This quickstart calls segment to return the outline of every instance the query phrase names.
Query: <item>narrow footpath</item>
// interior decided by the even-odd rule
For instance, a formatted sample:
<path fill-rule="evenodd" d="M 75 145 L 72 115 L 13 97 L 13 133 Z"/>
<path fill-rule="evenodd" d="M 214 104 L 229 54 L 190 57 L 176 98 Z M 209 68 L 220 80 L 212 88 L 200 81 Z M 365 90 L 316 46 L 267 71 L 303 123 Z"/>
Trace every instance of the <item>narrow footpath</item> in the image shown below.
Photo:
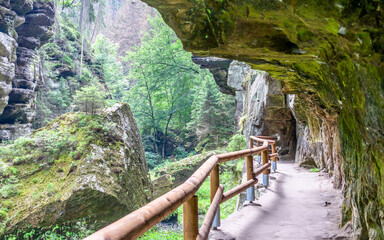
<path fill-rule="evenodd" d="M 313 173 L 306 169 L 299 167 L 292 161 L 278 161 L 278 170 L 270 175 L 270 188 L 259 188 L 260 196 L 253 204 L 245 204 L 242 210 L 235 212 L 226 219 L 222 221 L 221 227 L 216 231 L 211 231 L 211 239 L 264 240 L 276 239 L 293 240 L 323 240 L 338 239 L 336 240 L 348 239 L 347 234 L 339 229 L 340 215 L 342 200 L 340 190 L 333 189 L 332 184 L 326 173 L 317 172 Z M 263 181 L 259 178 L 259 184 Z"/>

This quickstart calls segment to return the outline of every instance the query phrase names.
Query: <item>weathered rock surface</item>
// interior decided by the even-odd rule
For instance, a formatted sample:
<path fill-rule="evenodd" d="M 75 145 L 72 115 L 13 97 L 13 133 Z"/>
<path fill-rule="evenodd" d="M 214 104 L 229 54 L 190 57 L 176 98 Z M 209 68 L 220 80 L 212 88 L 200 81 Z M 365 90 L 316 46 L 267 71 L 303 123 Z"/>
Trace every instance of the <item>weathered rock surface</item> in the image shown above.
<path fill-rule="evenodd" d="M 295 120 L 291 113 L 291 111 L 286 103 L 286 97 L 283 93 L 281 83 L 277 80 L 271 77 L 268 73 L 260 71 L 252 70 L 248 65 L 248 71 L 244 71 L 243 93 L 244 95 L 242 117 L 246 119 L 240 118 L 240 122 L 243 126 L 244 132 L 247 139 L 252 135 L 275 136 L 278 138 L 277 143 L 277 150 L 280 155 L 294 154 L 296 149 L 296 137 L 295 139 L 296 127 Z"/>
<path fill-rule="evenodd" d="M 227 82 L 228 74 L 228 70 L 229 66 L 232 61 L 232 60 L 214 57 L 204 57 L 192 56 L 192 61 L 197 64 L 201 65 L 201 68 L 207 68 L 211 72 L 214 77 L 216 83 L 219 87 L 220 91 L 226 94 L 235 95 L 235 89 L 228 85 Z"/>
<path fill-rule="evenodd" d="M 8 199 L 13 202 L 8 212 L 6 230 L 11 231 L 29 226 L 34 227 L 51 225 L 89 216 L 96 221 L 98 227 L 105 225 L 146 204 L 152 197 L 152 185 L 150 181 L 140 133 L 128 104 L 116 104 L 96 116 L 86 116 L 74 113 L 63 115 L 43 128 L 33 133 L 30 138 L 17 140 L 29 142 L 22 150 L 25 154 L 16 158 L 27 157 L 31 155 L 41 156 L 12 164 L 17 170 L 19 182 L 18 189 L 21 193 Z M 51 144 L 55 147 L 57 142 L 68 145 L 57 155 L 52 155 L 53 159 L 46 159 L 44 149 Z M 54 143 L 50 139 L 52 135 L 55 131 Z M 13 149 L 16 145 L 9 145 L 9 149 Z M 42 152 L 37 152 L 39 148 Z"/>
<path fill-rule="evenodd" d="M 54 6 L 52 2 L 40 0 L 32 1 L 24 0 L 18 1 L 4 1 L 0 8 L 0 108 L 0 124 L 7 124 L 2 130 L 7 139 L 0 137 L 0 141 L 4 140 L 15 139 L 17 136 L 12 134 L 18 130 L 12 129 L 12 125 L 16 123 L 23 124 L 22 128 L 27 130 L 25 133 L 30 132 L 27 128 L 31 127 L 31 123 L 35 115 L 35 99 L 37 87 L 41 84 L 40 68 L 39 64 L 36 60 L 35 49 L 39 47 L 49 39 L 51 35 L 50 28 L 54 21 Z"/>
<path fill-rule="evenodd" d="M 273 77 L 283 82 L 282 91 L 286 94 L 299 94 L 304 106 L 308 107 L 305 113 L 311 121 L 318 121 L 317 127 L 330 129 L 321 131 L 309 128 L 312 136 L 319 136 L 317 132 L 324 134 L 324 140 L 330 136 L 336 138 L 326 143 L 327 147 L 323 151 L 329 153 L 335 150 L 330 156 L 339 155 L 336 148 L 339 143 L 343 162 L 337 157 L 330 160 L 336 169 L 343 169 L 345 202 L 343 206 L 343 225 L 350 220 L 359 239 L 384 239 L 384 233 L 384 169 L 384 110 L 384 87 L 383 83 L 384 69 L 383 57 L 384 51 L 384 3 L 380 1 L 315 1 L 311 0 L 297 1 L 204 1 L 194 2 L 183 0 L 143 0 L 158 9 L 167 23 L 174 29 L 186 49 L 199 56 L 212 56 L 238 60 L 246 62 L 254 68 L 266 71 Z"/>
<path fill-rule="evenodd" d="M 4 108 L 8 103 L 8 96 L 11 91 L 12 87 L 12 81 L 14 77 L 15 65 L 14 63 L 16 59 L 16 49 L 17 45 L 16 41 L 5 33 L 0 32 L 0 112 L 2 112 Z"/>
<path fill-rule="evenodd" d="M 336 115 L 326 115 L 322 110 L 315 106 L 310 106 L 302 95 L 289 95 L 289 105 L 297 121 L 296 130 L 297 143 L 296 160 L 300 166 L 309 167 L 309 168 L 316 167 L 329 173 L 329 175 L 332 179 L 335 188 L 341 188 L 344 180 L 344 174 L 342 170 L 343 160 L 341 153 L 339 132 L 337 126 L 335 123 L 337 120 Z M 323 115 L 322 119 L 307 113 L 317 111 L 317 115 Z"/>
<path fill-rule="evenodd" d="M 282 84 L 277 80 L 273 78 L 266 72 L 254 70 L 247 63 L 218 58 L 208 57 L 197 57 L 195 56 L 191 58 L 195 63 L 200 64 L 203 68 L 207 68 L 212 72 L 221 92 L 228 94 L 235 95 L 236 99 L 235 124 L 235 132 L 241 130 L 247 138 L 251 135 L 256 135 L 277 136 L 278 140 L 277 145 L 279 146 L 278 151 L 281 155 L 294 154 L 296 145 L 295 130 L 295 120 L 291 113 L 291 111 L 286 103 L 286 97 L 282 90 Z M 225 72 L 225 74 L 214 74 L 217 70 Z"/>

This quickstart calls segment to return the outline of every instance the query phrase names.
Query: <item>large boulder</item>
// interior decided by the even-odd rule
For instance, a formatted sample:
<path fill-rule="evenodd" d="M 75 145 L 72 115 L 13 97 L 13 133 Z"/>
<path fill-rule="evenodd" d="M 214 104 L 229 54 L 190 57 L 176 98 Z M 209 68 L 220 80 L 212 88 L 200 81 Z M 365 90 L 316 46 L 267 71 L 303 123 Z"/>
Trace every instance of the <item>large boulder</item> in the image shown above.
<path fill-rule="evenodd" d="M 84 115 L 80 113 L 71 113 L 63 115 L 47 125 L 47 126 L 32 133 L 31 137 L 18 139 L 14 144 L 0 148 L 1 159 L 0 168 L 3 180 L 0 191 L 2 208 L 8 208 L 6 218 L 1 219 L 6 232 L 10 232 L 27 227 L 39 227 L 76 220 L 83 217 L 88 217 L 96 222 L 97 227 L 103 226 L 115 220 L 146 204 L 152 197 L 152 186 L 150 181 L 140 133 L 128 104 L 117 104 L 94 116 Z"/>

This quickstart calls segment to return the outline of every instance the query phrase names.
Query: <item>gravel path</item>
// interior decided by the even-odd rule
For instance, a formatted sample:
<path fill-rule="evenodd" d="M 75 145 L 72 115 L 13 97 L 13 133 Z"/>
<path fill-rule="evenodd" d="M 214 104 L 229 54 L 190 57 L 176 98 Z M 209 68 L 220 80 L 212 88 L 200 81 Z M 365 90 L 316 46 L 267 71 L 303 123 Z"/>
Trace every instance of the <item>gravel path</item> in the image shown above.
<path fill-rule="evenodd" d="M 278 171 L 271 174 L 270 187 L 266 189 L 260 188 L 261 196 L 252 204 L 245 205 L 242 210 L 235 212 L 226 219 L 222 221 L 222 226 L 216 231 L 211 231 L 211 239 L 265 240 L 274 239 L 294 240 L 327 239 L 349 239 L 346 234 L 339 229 L 341 205 L 342 201 L 340 190 L 333 189 L 331 182 L 326 173 L 312 173 L 307 169 L 298 167 L 295 163 L 287 161 L 278 161 Z"/>

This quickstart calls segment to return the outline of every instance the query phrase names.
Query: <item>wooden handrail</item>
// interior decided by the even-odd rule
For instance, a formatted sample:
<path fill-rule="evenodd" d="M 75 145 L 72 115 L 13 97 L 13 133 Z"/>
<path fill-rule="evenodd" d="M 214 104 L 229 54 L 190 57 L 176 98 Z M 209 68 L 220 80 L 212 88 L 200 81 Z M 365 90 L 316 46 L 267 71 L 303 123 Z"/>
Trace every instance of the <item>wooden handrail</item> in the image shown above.
<path fill-rule="evenodd" d="M 254 173 L 254 178 L 247 181 L 243 183 L 224 193 L 222 198 L 221 203 L 222 203 L 230 199 L 240 193 L 244 191 L 248 188 L 254 185 L 258 182 L 258 179 L 256 177 L 262 173 L 263 171 L 271 166 L 271 163 L 268 163 L 258 169 L 252 173 Z"/>
<path fill-rule="evenodd" d="M 85 240 L 107 240 L 136 239 L 167 216 L 176 210 L 181 204 L 185 203 L 191 199 L 203 183 L 210 173 L 211 175 L 211 206 L 207 213 L 208 220 L 204 221 L 203 226 L 199 234 L 199 239 L 206 239 L 212 224 L 212 220 L 215 215 L 217 209 L 216 202 L 222 203 L 235 196 L 241 192 L 257 183 L 256 176 L 262 173 L 269 174 L 271 163 L 267 161 L 271 159 L 269 155 L 269 145 L 272 146 L 272 159 L 276 158 L 275 154 L 276 150 L 274 137 L 258 136 L 259 137 L 250 136 L 250 149 L 211 156 L 207 161 L 203 164 L 182 184 L 144 206 L 85 238 Z M 221 163 L 245 157 L 251 157 L 256 154 L 263 154 L 263 166 L 259 168 L 251 174 L 248 174 L 248 181 L 238 186 L 223 194 L 223 188 L 219 186 L 219 177 L 218 164 Z M 246 171 L 253 171 L 253 164 L 252 167 L 248 167 Z M 257 146 L 253 146 L 253 141 L 257 141 Z M 246 161 L 249 164 L 254 161 Z M 184 237 L 184 239 L 193 239 L 189 238 Z M 217 194 L 221 196 L 216 198 Z M 262 146 L 258 146 L 260 142 Z"/>
<path fill-rule="evenodd" d="M 217 190 L 215 195 L 209 208 L 206 216 L 201 227 L 198 235 L 196 239 L 200 240 L 204 240 L 207 239 L 215 216 L 217 211 L 220 206 L 223 194 L 223 189 L 224 189 L 223 185 L 219 185 L 219 187 Z"/>

